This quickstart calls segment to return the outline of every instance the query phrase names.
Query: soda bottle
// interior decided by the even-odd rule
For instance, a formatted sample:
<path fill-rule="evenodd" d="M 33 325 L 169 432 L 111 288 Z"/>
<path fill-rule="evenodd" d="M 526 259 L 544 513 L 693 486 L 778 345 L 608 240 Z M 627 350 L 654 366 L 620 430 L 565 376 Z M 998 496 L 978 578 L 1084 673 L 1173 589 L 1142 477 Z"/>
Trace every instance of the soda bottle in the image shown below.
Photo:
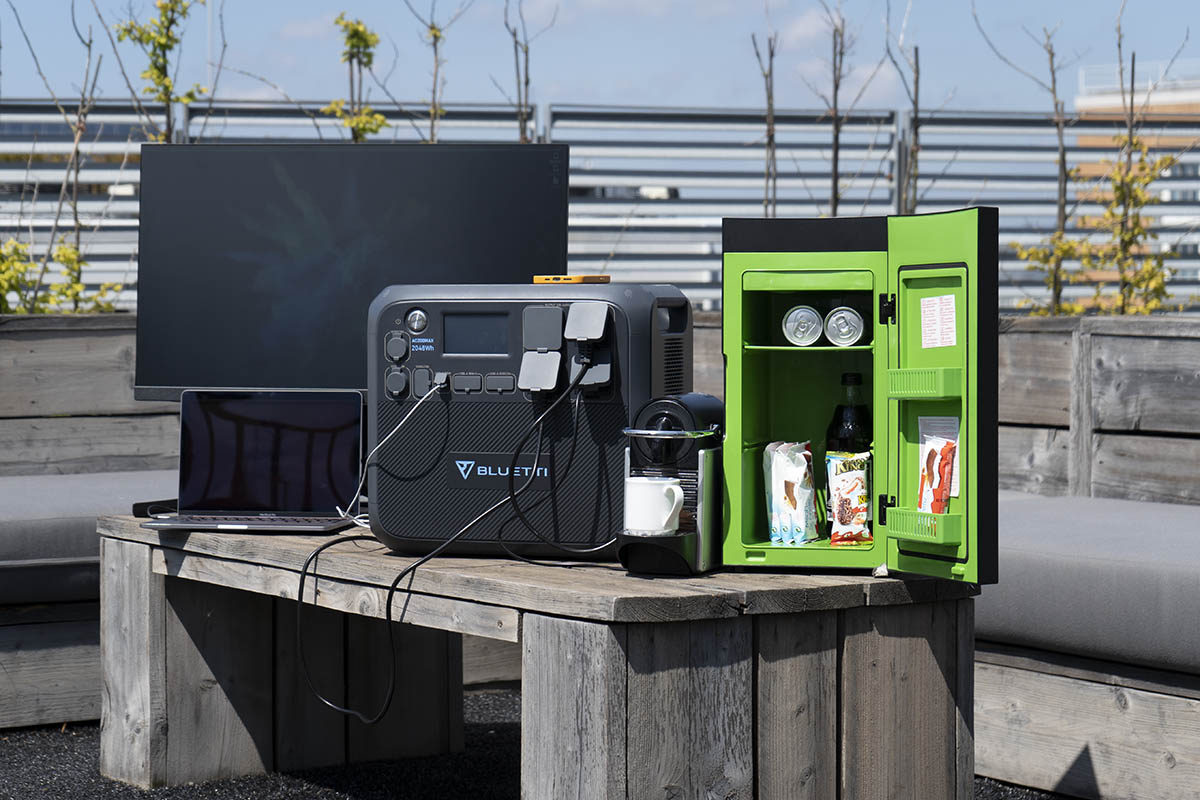
<path fill-rule="evenodd" d="M 869 408 L 863 399 L 862 378 L 861 373 L 843 373 L 841 380 L 843 391 L 842 401 L 836 408 L 827 430 L 826 445 L 826 452 L 838 451 L 856 453 L 869 451 L 872 438 L 871 417 Z"/>

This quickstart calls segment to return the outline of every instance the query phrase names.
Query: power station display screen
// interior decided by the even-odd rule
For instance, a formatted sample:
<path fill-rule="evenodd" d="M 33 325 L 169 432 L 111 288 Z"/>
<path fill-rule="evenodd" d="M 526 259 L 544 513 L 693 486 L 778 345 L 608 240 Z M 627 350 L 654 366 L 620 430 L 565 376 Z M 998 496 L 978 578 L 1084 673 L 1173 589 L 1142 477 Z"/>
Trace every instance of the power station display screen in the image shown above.
<path fill-rule="evenodd" d="M 507 313 L 445 313 L 443 317 L 443 351 L 448 354 L 479 355 L 504 354 L 509 353 L 508 344 L 509 321 Z"/>

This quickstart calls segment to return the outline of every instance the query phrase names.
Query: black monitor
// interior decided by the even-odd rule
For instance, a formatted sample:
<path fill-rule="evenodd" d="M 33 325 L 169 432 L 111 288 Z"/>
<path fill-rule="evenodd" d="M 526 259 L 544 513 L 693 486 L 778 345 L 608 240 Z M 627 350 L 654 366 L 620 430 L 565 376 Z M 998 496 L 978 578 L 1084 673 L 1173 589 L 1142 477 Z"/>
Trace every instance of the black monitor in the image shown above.
<path fill-rule="evenodd" d="M 162 144 L 142 147 L 135 398 L 176 401 L 185 388 L 263 388 L 366 389 L 366 334 L 368 306 L 381 289 L 394 284 L 451 283 L 528 283 L 534 274 L 566 272 L 568 151 L 566 145 L 288 144 Z"/>

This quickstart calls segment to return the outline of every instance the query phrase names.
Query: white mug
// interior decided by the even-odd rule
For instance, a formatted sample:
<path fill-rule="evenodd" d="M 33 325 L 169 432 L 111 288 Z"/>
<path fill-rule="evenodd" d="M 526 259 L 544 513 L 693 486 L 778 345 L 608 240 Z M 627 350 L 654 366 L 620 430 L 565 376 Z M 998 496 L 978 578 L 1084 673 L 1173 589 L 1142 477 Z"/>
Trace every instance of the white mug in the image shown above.
<path fill-rule="evenodd" d="M 671 535 L 677 531 L 680 513 L 684 499 L 684 491 L 678 478 L 632 476 L 625 479 L 625 532 L 634 535 Z"/>

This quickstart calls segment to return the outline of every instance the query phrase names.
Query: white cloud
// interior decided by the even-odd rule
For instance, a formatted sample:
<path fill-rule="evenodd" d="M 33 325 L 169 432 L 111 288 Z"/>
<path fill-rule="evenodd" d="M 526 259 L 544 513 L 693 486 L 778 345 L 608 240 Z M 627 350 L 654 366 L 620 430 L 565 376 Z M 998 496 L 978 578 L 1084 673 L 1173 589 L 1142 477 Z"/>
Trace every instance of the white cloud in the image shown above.
<path fill-rule="evenodd" d="M 283 99 L 278 91 L 271 87 L 260 84 L 259 85 L 234 87 L 229 89 L 221 87 L 219 91 L 220 99 L 227 100 L 272 101 L 277 101 Z"/>
<path fill-rule="evenodd" d="M 279 37 L 284 40 L 305 40 L 316 39 L 334 35 L 336 31 L 334 27 L 334 15 L 326 14 L 319 17 L 305 19 L 291 20 L 285 23 L 280 30 Z"/>
<path fill-rule="evenodd" d="M 780 30 L 780 39 L 782 47 L 790 49 L 803 49 L 828 39 L 829 33 L 829 27 L 823 11 L 816 7 L 811 7 L 798 16 L 784 22 Z"/>
<path fill-rule="evenodd" d="M 855 109 L 890 108 L 901 101 L 903 91 L 898 77 L 892 65 L 885 61 L 876 69 L 877 62 L 859 60 L 851 63 L 848 58 L 847 65 L 849 71 L 839 92 L 839 106 L 844 109 L 849 107 L 861 90 L 862 94 L 857 103 Z M 832 90 L 828 62 L 819 58 L 810 58 L 798 63 L 791 71 L 803 88 L 803 96 L 810 102 L 817 104 L 824 102 L 806 85 L 810 84 L 827 97 Z M 869 80 L 869 84 L 863 89 L 864 84 Z"/>
<path fill-rule="evenodd" d="M 581 0 L 580 6 L 584 8 L 600 10 L 605 12 L 630 14 L 644 16 L 663 17 L 673 10 L 678 0 Z"/>

